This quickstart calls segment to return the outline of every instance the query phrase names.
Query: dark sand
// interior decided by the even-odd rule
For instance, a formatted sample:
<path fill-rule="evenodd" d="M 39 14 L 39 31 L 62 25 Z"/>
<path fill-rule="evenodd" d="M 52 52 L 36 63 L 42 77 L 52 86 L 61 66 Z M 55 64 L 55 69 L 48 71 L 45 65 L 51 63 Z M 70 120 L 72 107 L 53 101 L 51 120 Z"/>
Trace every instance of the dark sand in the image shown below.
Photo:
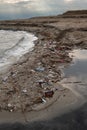
<path fill-rule="evenodd" d="M 87 130 L 87 104 L 85 104 L 85 105 L 77 110 L 69 112 L 70 113 L 65 114 L 60 117 L 55 116 L 57 117 L 55 118 L 47 121 L 43 121 L 28 123 L 24 124 L 18 123 L 1 124 L 0 126 L 0 130 Z"/>

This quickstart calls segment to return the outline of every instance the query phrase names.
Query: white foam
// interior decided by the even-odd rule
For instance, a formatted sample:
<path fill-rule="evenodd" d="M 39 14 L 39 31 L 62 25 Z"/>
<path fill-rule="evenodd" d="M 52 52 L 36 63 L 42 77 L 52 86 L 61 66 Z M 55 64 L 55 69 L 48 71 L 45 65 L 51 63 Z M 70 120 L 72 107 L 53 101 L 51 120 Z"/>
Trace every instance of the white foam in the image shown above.
<path fill-rule="evenodd" d="M 8 66 L 16 62 L 20 59 L 20 57 L 33 49 L 34 45 L 34 41 L 37 40 L 37 36 L 36 38 L 33 34 L 25 32 L 26 31 L 9 31 L 1 30 L 0 33 L 0 73 L 5 67 L 5 69 L 9 67 Z"/>

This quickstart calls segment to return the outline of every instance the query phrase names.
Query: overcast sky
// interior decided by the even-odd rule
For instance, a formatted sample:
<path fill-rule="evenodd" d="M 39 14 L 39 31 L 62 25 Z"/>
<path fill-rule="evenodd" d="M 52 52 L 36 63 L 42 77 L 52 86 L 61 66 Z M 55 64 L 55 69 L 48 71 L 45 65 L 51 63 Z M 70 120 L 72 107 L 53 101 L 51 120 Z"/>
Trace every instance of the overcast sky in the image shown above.
<path fill-rule="evenodd" d="M 9 19 L 24 18 L 28 18 L 36 16 L 49 15 L 56 15 L 72 9 L 72 10 L 83 9 L 87 9 L 87 0 L 0 0 L 0 19 Z"/>

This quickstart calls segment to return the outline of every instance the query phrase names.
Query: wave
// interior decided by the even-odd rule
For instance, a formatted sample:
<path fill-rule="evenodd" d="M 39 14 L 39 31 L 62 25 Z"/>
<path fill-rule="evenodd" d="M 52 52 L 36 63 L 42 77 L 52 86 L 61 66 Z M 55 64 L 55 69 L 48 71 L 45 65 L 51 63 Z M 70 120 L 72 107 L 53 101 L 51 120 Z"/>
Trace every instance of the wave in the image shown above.
<path fill-rule="evenodd" d="M 11 47 L 9 47 L 3 50 L 1 54 L 0 55 L 0 70 L 7 66 L 7 67 L 12 64 L 18 61 L 20 58 L 21 57 L 28 52 L 32 50 L 33 50 L 34 46 L 34 41 L 37 40 L 37 36 L 36 38 L 33 34 L 25 32 L 26 31 L 17 31 L 16 33 L 13 31 L 11 31 L 10 34 L 12 33 L 13 36 L 14 32 L 16 36 L 14 38 L 17 36 L 18 38 L 18 36 L 21 38 L 17 39 L 17 42 L 15 42 L 15 45 L 13 42 L 13 47 L 11 44 Z M 9 31 L 6 31 L 6 33 L 9 33 Z M 7 44 L 10 45 L 10 43 Z M 12 41 L 10 42 L 12 43 Z M 4 35 L 3 36 L 4 38 Z M 16 41 L 16 38 L 15 40 Z"/>

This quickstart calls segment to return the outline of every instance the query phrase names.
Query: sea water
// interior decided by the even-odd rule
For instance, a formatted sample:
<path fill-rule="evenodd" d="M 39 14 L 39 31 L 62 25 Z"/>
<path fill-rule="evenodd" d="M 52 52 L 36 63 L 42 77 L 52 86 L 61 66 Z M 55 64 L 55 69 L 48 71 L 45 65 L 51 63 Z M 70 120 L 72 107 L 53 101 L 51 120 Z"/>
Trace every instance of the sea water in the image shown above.
<path fill-rule="evenodd" d="M 20 59 L 20 57 L 33 49 L 34 45 L 34 41 L 37 40 L 37 37 L 30 33 L 23 31 L 10 31 L 0 30 L 0 72 L 5 71 L 3 70 L 9 67 L 7 66 L 9 66 L 16 62 Z"/>

